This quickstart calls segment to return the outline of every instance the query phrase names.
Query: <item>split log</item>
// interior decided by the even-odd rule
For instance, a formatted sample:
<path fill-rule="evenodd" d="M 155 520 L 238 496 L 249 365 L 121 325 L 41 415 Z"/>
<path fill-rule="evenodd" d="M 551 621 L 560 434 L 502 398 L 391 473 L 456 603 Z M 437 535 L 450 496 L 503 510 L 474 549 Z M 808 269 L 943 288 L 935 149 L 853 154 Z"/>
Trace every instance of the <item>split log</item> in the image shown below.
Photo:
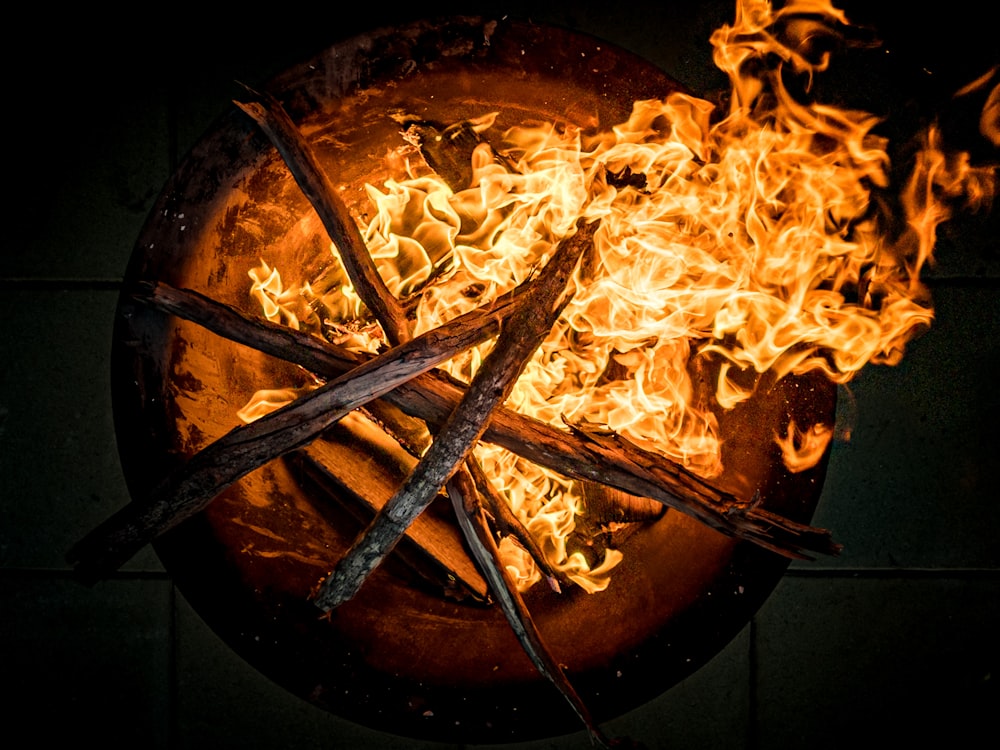
<path fill-rule="evenodd" d="M 462 351 L 497 335 L 503 317 L 525 307 L 531 297 L 518 290 L 373 358 L 277 410 L 249 424 L 239 426 L 195 454 L 189 461 L 158 484 L 143 502 L 131 502 L 110 517 L 70 550 L 68 557 L 84 580 L 94 580 L 116 569 L 163 532 L 205 508 L 225 488 L 265 463 L 309 443 L 343 416 L 413 377 L 434 367 Z"/>
<path fill-rule="evenodd" d="M 509 171 L 513 172 L 517 170 L 512 159 L 495 149 L 483 139 L 473 123 L 467 120 L 447 125 L 408 116 L 394 117 L 403 128 L 403 139 L 418 148 L 429 168 L 445 181 L 451 190 L 456 193 L 473 186 L 472 155 L 476 148 L 483 144 L 489 145 L 495 161 L 501 164 Z"/>
<path fill-rule="evenodd" d="M 421 120 L 411 120 L 403 123 L 405 129 L 403 135 L 405 140 L 418 147 L 429 167 L 448 184 L 455 193 L 472 186 L 472 153 L 482 141 L 470 122 L 464 121 L 448 126 Z"/>
<path fill-rule="evenodd" d="M 361 407 L 360 411 L 364 413 L 386 433 L 399 443 L 401 447 L 413 457 L 419 457 L 425 452 L 430 443 L 431 435 L 426 425 L 423 421 L 406 414 L 395 405 L 384 399 L 376 399 Z"/>
<path fill-rule="evenodd" d="M 443 487 L 485 432 L 490 416 L 508 397 L 529 359 L 548 334 L 569 298 L 567 283 L 583 251 L 592 240 L 593 226 L 581 222 L 573 235 L 562 241 L 537 278 L 527 281 L 529 303 L 521 307 L 506 320 L 494 345 L 456 407 L 437 431 L 434 441 L 398 493 L 388 502 L 315 593 L 313 601 L 321 609 L 329 611 L 350 599 L 398 541 L 405 529 Z"/>
<path fill-rule="evenodd" d="M 828 531 L 764 513 L 751 502 L 712 487 L 711 483 L 659 454 L 641 448 L 621 437 L 579 428 L 567 431 L 501 406 L 493 414 L 481 440 L 499 445 L 530 461 L 573 479 L 597 482 L 634 495 L 650 498 L 691 516 L 728 535 L 749 540 L 769 550 L 794 559 L 813 559 L 808 553 L 837 555 L 841 546 L 833 542 Z M 220 336 L 249 345 L 271 355 L 299 365 L 323 377 L 336 378 L 371 355 L 357 354 L 309 335 L 246 314 L 194 292 L 176 289 L 160 283 L 140 286 L 134 299 L 200 324 Z M 466 385 L 434 370 L 418 376 L 385 394 L 383 398 L 409 415 L 433 426 L 442 424 L 461 400 Z"/>
<path fill-rule="evenodd" d="M 345 508 L 362 526 L 366 526 L 398 489 L 417 462 L 377 426 L 355 415 L 349 415 L 321 438 L 290 454 L 286 459 L 341 507 Z M 404 561 L 431 585 L 439 587 L 443 595 L 452 599 L 485 601 L 488 595 L 487 584 L 466 551 L 462 536 L 450 518 L 427 512 L 416 518 L 405 534 L 406 538 L 397 549 Z M 384 461 L 372 456 L 384 456 Z"/>
<path fill-rule="evenodd" d="M 666 506 L 651 499 L 627 493 L 593 481 L 579 481 L 579 485 L 586 514 L 595 524 L 617 524 L 658 520 L 666 510 Z"/>

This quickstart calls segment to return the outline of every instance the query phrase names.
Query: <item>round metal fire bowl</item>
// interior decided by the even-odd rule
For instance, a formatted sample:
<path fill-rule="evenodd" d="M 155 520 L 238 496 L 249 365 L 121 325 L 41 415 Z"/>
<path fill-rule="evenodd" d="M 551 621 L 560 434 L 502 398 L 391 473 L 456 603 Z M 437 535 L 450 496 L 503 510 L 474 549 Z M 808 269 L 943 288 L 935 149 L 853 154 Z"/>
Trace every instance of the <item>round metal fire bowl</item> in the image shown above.
<path fill-rule="evenodd" d="M 295 694 L 337 715 L 390 733 L 449 742 L 513 742 L 579 730 L 578 720 L 554 688 L 536 672 L 496 606 L 457 601 L 430 591 L 394 560 L 386 561 L 355 598 L 324 618 L 308 595 L 345 551 L 359 529 L 328 512 L 331 498 L 312 495 L 290 463 L 278 460 L 256 471 L 215 499 L 208 509 L 159 538 L 154 546 L 182 593 L 209 626 L 251 665 Z M 137 242 L 116 318 L 113 377 L 116 426 L 126 479 L 136 503 L 164 473 L 238 424 L 235 413 L 258 388 L 294 385 L 303 380 L 294 367 L 133 302 L 128 293 L 135 282 L 153 280 L 193 289 L 250 313 L 248 270 L 262 260 L 310 279 L 329 261 L 328 238 L 277 153 L 248 117 L 234 108 L 200 142 L 167 184 Z M 393 115 L 408 114 L 445 124 L 497 110 L 499 128 L 539 117 L 601 128 L 625 120 L 635 99 L 662 97 L 680 86 L 647 62 L 595 39 L 547 27 L 477 18 L 453 18 L 368 34 L 336 46 L 274 80 L 270 88 L 311 139 L 357 217 L 369 211 L 362 185 L 379 185 L 391 174 L 383 157 L 402 143 Z M 712 530 L 673 509 L 627 538 L 622 547 L 625 557 L 606 592 L 553 592 L 538 584 L 525 599 L 546 642 L 599 722 L 616 716 L 654 698 L 705 663 L 743 628 L 786 571 L 787 559 Z M 720 413 L 727 470 L 719 485 L 748 498 L 757 491 L 765 508 L 808 523 L 820 494 L 826 463 L 794 475 L 784 469 L 772 439 L 793 418 L 797 424 L 832 423 L 835 391 L 825 379 L 788 377 L 730 412 Z"/>

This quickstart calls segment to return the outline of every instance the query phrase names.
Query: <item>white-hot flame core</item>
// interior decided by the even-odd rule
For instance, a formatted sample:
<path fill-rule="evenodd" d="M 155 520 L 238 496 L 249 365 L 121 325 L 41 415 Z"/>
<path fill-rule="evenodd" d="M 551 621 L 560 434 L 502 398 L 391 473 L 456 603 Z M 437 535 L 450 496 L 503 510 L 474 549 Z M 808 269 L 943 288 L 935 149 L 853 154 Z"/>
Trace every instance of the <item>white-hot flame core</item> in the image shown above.
<path fill-rule="evenodd" d="M 904 194 L 909 231 L 892 240 L 880 232 L 872 204 L 872 189 L 889 185 L 886 142 L 872 132 L 879 119 L 867 113 L 796 100 L 782 82 L 785 72 L 809 79 L 829 65 L 828 54 L 814 54 L 805 42 L 848 23 L 842 12 L 821 0 L 792 2 L 776 12 L 766 0 L 739 1 L 735 23 L 712 34 L 715 63 L 731 77 L 732 95 L 729 112 L 688 94 L 674 93 L 661 100 L 636 101 L 627 121 L 595 134 L 561 123 L 523 123 L 502 133 L 503 164 L 485 142 L 472 153 L 473 187 L 454 192 L 436 175 L 416 172 L 366 189 L 375 211 L 363 234 L 389 288 L 398 295 L 419 294 L 415 333 L 431 329 L 527 281 L 580 218 L 600 222 L 592 248 L 573 277 L 574 296 L 519 380 L 507 406 L 550 423 L 585 422 L 607 427 L 709 478 L 723 470 L 713 410 L 695 402 L 689 363 L 708 354 L 723 359 L 715 400 L 727 409 L 752 396 L 738 372 L 788 374 L 819 370 L 837 382 L 848 382 L 866 363 L 896 363 L 913 335 L 934 318 L 919 272 L 932 257 L 935 227 L 949 216 L 940 194 L 956 195 L 974 171 L 965 163 L 949 163 L 932 139 Z M 474 455 L 555 565 L 588 591 L 603 590 L 621 554 L 613 551 L 595 565 L 566 547 L 580 509 L 579 492 L 568 480 L 490 445 L 479 445 Z M 813 466 L 825 449 L 830 427 L 788 425 L 788 435 L 776 437 L 792 472 Z M 272 268 L 262 265 L 253 288 L 268 317 L 296 325 L 309 308 L 295 308 Z M 508 539 L 499 548 L 522 588 L 541 578 L 529 555 Z M 444 368 L 463 380 L 473 377 L 491 343 L 454 357 Z M 371 349 L 373 342 L 354 329 L 358 345 Z M 476 122 L 487 133 L 496 112 Z"/>

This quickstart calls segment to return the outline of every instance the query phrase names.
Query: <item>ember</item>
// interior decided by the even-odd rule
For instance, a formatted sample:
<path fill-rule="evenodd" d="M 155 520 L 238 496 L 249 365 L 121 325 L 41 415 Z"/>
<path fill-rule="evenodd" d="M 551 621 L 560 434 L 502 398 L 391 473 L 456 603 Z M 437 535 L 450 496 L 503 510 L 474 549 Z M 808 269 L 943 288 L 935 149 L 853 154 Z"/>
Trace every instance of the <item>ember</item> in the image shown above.
<path fill-rule="evenodd" d="M 256 382 L 253 396 L 227 412 L 245 424 L 223 429 L 218 411 L 185 435 L 187 459 L 81 542 L 71 553 L 82 575 L 93 580 L 113 571 L 139 549 L 199 513 L 236 482 L 281 457 L 331 499 L 353 493 L 364 506 L 364 526 L 338 559 L 328 560 L 329 541 L 296 551 L 316 577 L 309 600 L 332 620 L 406 537 L 447 576 L 446 595 L 497 603 L 534 668 L 559 690 L 598 744 L 609 745 L 524 602 L 539 581 L 568 598 L 572 587 L 602 597 L 627 562 L 623 531 L 655 520 L 668 508 L 786 560 L 839 551 L 827 532 L 767 507 L 765 483 L 725 457 L 727 415 L 803 382 L 846 383 L 868 363 L 896 363 L 934 314 L 919 272 L 932 258 L 936 228 L 971 184 L 979 197 L 992 192 L 992 173 L 943 158 L 933 138 L 903 193 L 907 230 L 889 235 L 875 191 L 891 189 L 885 140 L 875 134 L 876 117 L 809 100 L 810 81 L 825 70 L 830 57 L 813 43 L 850 25 L 843 13 L 826 3 L 791 3 L 777 11 L 760 0 L 739 2 L 735 22 L 712 35 L 716 62 L 733 84 L 727 112 L 678 88 L 660 98 L 639 98 L 613 127 L 534 117 L 513 123 L 488 107 L 446 123 L 395 110 L 396 144 L 364 178 L 365 200 L 349 205 L 316 144 L 273 95 L 250 91 L 238 108 L 273 144 L 310 207 L 286 229 L 308 237 L 322 230 L 330 241 L 289 268 L 258 248 L 238 305 L 148 278 L 131 290 L 132 300 L 281 360 L 287 381 Z M 783 413 L 766 449 L 779 458 L 784 477 L 822 469 L 832 432 L 830 412 Z M 399 481 L 377 482 L 348 445 L 379 445 L 400 472 Z M 417 526 L 443 498 L 450 502 L 459 532 Z M 255 314 L 242 312 L 246 298 L 256 301 Z M 235 210 L 225 221 L 252 223 Z"/>

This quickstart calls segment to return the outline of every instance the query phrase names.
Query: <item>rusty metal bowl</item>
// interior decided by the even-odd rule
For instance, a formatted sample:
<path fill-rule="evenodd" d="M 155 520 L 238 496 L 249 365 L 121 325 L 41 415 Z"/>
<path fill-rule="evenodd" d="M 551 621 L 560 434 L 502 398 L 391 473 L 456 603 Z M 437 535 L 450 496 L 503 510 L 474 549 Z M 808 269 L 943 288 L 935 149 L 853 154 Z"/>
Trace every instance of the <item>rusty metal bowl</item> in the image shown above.
<path fill-rule="evenodd" d="M 535 671 L 497 607 L 446 598 L 419 585 L 405 568 L 387 560 L 355 598 L 326 617 L 307 598 L 350 544 L 358 528 L 328 512 L 329 498 L 316 498 L 290 462 L 276 461 L 252 473 L 214 500 L 207 509 L 159 538 L 153 545 L 183 595 L 211 628 L 251 665 L 298 696 L 347 719 L 390 733 L 449 742 L 514 742 L 578 730 L 578 720 L 554 688 Z M 156 280 L 196 290 L 250 312 L 247 272 L 263 258 L 284 268 L 296 264 L 308 279 L 327 262 L 327 238 L 303 196 L 277 153 L 249 119 L 234 109 L 199 142 L 167 184 L 137 241 L 119 305 L 113 350 L 114 410 L 123 468 L 136 503 L 165 472 L 237 424 L 235 413 L 255 390 L 302 377 L 289 365 L 132 302 L 128 291 L 141 280 Z M 399 144 L 398 113 L 447 123 L 497 110 L 499 126 L 536 118 L 602 128 L 625 119 L 636 99 L 660 97 L 681 88 L 675 80 L 636 56 L 587 36 L 516 21 L 458 17 L 372 32 L 338 44 L 274 79 L 267 89 L 283 103 L 342 186 L 348 206 L 360 216 L 368 209 L 362 185 L 388 177 L 383 155 Z M 525 598 L 544 638 L 599 722 L 621 714 L 666 691 L 709 660 L 744 627 L 783 575 L 789 560 L 752 544 L 727 537 L 674 510 L 628 537 L 609 589 L 598 594 L 533 587 Z M 799 424 L 832 423 L 836 389 L 820 376 L 785 378 L 721 417 L 726 472 L 719 483 L 746 496 L 758 491 L 764 507 L 807 524 L 819 498 L 827 461 L 796 475 L 786 471 L 771 437 L 793 419 Z"/>

